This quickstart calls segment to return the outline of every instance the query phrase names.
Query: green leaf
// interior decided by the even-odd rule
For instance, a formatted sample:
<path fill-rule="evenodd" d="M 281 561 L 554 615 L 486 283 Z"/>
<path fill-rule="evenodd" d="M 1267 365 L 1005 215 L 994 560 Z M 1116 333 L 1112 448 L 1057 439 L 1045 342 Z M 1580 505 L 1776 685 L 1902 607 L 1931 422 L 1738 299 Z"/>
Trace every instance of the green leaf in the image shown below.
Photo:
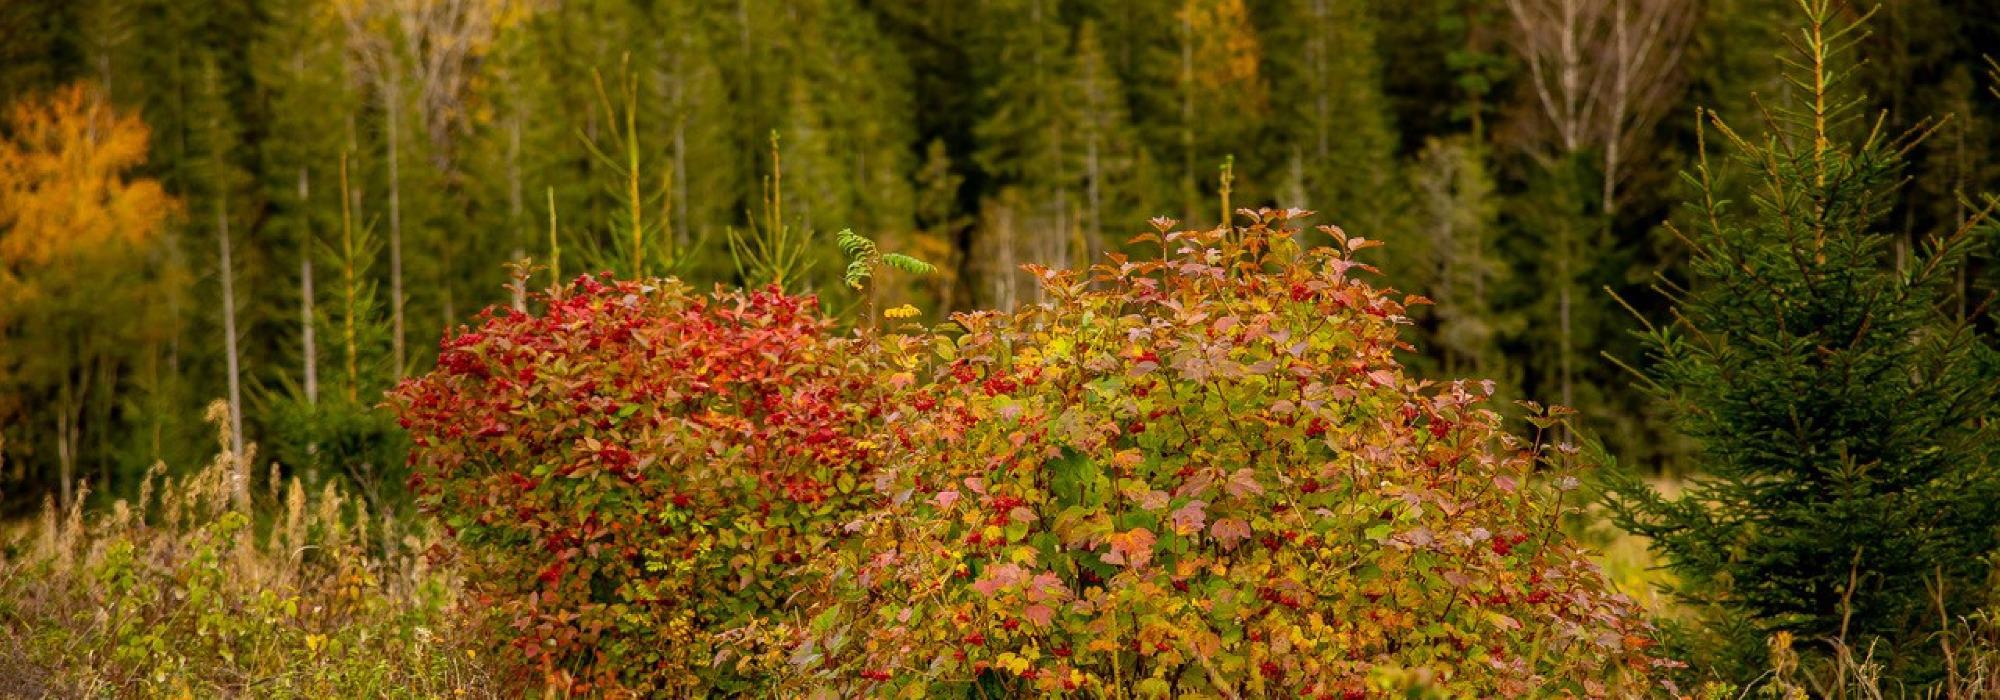
<path fill-rule="evenodd" d="M 829 607 L 814 617 L 811 622 L 811 627 L 815 632 L 824 633 L 830 630 L 837 618 L 838 608 Z"/>
<path fill-rule="evenodd" d="M 844 229 L 836 234 L 836 241 L 843 254 L 851 259 L 867 257 L 871 257 L 876 251 L 876 246 L 871 240 L 856 233 L 851 229 Z"/>
<path fill-rule="evenodd" d="M 892 253 L 882 256 L 882 262 L 889 267 L 909 274 L 920 275 L 927 275 L 936 272 L 936 267 L 929 263 L 907 255 Z"/>
<path fill-rule="evenodd" d="M 872 277 L 872 271 L 866 260 L 858 259 L 850 262 L 845 271 L 844 280 L 849 287 L 858 290 L 862 288 L 864 281 Z"/>

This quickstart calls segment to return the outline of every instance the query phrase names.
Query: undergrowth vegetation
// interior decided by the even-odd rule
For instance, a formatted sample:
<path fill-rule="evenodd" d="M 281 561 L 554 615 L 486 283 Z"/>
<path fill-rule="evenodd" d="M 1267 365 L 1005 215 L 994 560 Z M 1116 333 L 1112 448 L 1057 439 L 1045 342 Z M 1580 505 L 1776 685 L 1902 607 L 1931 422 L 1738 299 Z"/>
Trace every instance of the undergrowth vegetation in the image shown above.
<path fill-rule="evenodd" d="M 545 298 L 539 314 L 500 309 L 445 341 L 438 371 L 398 389 L 390 402 L 412 434 L 418 502 L 449 526 L 493 655 L 510 683 L 595 693 L 954 697 L 1235 697 L 1270 694 L 1352 698 L 1384 693 L 1633 695 L 1654 688 L 1650 627 L 1560 527 L 1564 510 L 1578 506 L 1575 448 L 1557 441 L 1564 413 L 1538 410 L 1530 437 L 1506 434 L 1482 383 L 1431 384 L 1405 375 L 1394 357 L 1407 303 L 1370 282 L 1353 252 L 1375 244 L 1325 226 L 1334 246 L 1309 246 L 1295 221 L 1306 213 L 1264 210 L 1246 227 L 1153 233 L 1158 260 L 1111 259 L 1088 274 L 1037 270 L 1045 300 L 1016 314 L 962 313 L 942 328 L 836 334 L 813 300 L 772 291 L 696 293 L 676 281 L 611 282 L 585 277 Z"/>
<path fill-rule="evenodd" d="M 860 537 L 818 563 L 831 594 L 799 656 L 810 685 L 842 697 L 1363 697 L 1411 692 L 1484 697 L 1544 693 L 1585 697 L 1627 696 L 1651 691 L 1650 628 L 1558 526 L 1563 512 L 1576 504 L 1576 448 L 1557 442 L 1563 412 L 1537 411 L 1527 437 L 1506 434 L 1481 382 L 1432 383 L 1407 376 L 1394 357 L 1409 298 L 1372 284 L 1354 253 L 1375 243 L 1322 226 L 1334 245 L 1311 247 L 1295 221 L 1304 211 L 1242 211 L 1250 226 L 1174 232 L 1168 220 L 1135 244 L 1158 246 L 1158 260 L 1112 259 L 1085 272 L 1035 269 L 1046 301 L 1013 314 L 959 315 L 960 332 L 936 336 L 929 384 L 917 393 L 926 419 L 896 428 L 893 438 L 912 452 L 889 477 L 895 498 L 851 527 Z"/>
<path fill-rule="evenodd" d="M 461 644 L 463 630 L 444 613 L 458 601 L 456 577 L 430 567 L 425 552 L 438 542 L 422 529 L 405 530 L 334 486 L 313 491 L 296 479 L 271 479 L 259 493 L 255 519 L 233 501 L 232 475 L 254 459 L 254 449 L 233 455 L 220 405 L 208 415 L 223 433 L 222 451 L 210 464 L 180 477 L 165 477 L 165 464 L 150 470 L 136 500 L 116 502 L 105 512 L 86 515 L 78 505 L 62 512 L 49 505 L 39 526 L 10 538 L 0 552 L 0 697 L 260 697 L 285 698 L 489 696 L 491 688 L 483 660 Z"/>
<path fill-rule="evenodd" d="M 528 679 L 579 692 L 618 689 L 648 695 L 748 691 L 783 664 L 787 645 L 783 625 L 798 599 L 789 570 L 833 544 L 838 528 L 881 495 L 873 481 L 887 453 L 873 438 L 879 423 L 908 417 L 890 400 L 914 380 L 868 343 L 836 334 L 814 299 L 767 290 L 698 294 L 675 280 L 613 281 L 584 277 L 547 297 L 539 314 L 492 310 L 484 323 L 445 340 L 438 370 L 401 388 L 390 400 L 416 445 L 415 491 L 422 507 L 442 519 L 463 547 L 462 564 L 494 644 Z"/>

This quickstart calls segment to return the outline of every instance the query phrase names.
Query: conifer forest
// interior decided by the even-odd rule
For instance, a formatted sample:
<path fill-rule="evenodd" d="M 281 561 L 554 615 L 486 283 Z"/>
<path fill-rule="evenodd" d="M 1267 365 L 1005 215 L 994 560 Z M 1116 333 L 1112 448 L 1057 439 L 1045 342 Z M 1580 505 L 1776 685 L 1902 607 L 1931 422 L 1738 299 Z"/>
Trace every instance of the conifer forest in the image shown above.
<path fill-rule="evenodd" d="M 2000 4 L 1986 0 L 0 0 L 0 698 L 1685 698 L 2000 699 Z"/>

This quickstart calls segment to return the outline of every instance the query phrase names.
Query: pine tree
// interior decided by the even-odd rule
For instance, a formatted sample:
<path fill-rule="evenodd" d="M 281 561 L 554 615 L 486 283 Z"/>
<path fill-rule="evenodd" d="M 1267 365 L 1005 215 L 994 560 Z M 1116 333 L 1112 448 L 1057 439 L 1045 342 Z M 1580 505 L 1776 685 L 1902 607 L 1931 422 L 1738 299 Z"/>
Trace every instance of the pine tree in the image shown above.
<path fill-rule="evenodd" d="M 809 287 L 837 285 L 840 255 L 831 234 L 844 227 L 872 233 L 907 231 L 913 218 L 909 175 L 915 142 L 910 123 L 910 75 L 872 16 L 852 0 L 809 0 L 805 2 L 744 1 L 736 3 L 736 16 L 721 23 L 738 34 L 725 78 L 734 88 L 733 111 L 723 118 L 735 126 L 741 163 L 762 165 L 769 132 L 781 133 L 788 186 L 777 195 L 790 225 L 801 233 L 815 262 Z M 766 169 L 742 188 L 738 216 L 762 206 L 762 181 L 773 175 Z M 823 189 L 805 182 L 823 182 Z"/>
<path fill-rule="evenodd" d="M 1075 139 L 1079 141 L 1083 215 L 1081 234 L 1085 243 L 1086 263 L 1098 263 L 1101 251 L 1118 248 L 1126 236 L 1117 234 L 1135 229 L 1138 223 L 1159 213 L 1157 172 L 1137 138 L 1127 101 L 1127 94 L 1110 61 L 1095 21 L 1086 20 L 1077 28 L 1074 56 L 1074 95 L 1078 101 Z"/>
<path fill-rule="evenodd" d="M 321 467 L 335 468 L 376 510 L 403 504 L 399 488 L 407 443 L 392 419 L 373 408 L 382 394 L 394 384 L 390 331 L 379 297 L 374 269 L 383 251 L 371 228 L 356 220 L 346 154 L 340 155 L 328 186 L 339 203 L 339 220 L 313 250 L 316 258 L 328 263 L 323 303 L 317 305 L 313 324 L 318 336 L 327 339 L 326 390 L 316 402 L 286 401 L 274 403 L 266 419 L 274 435 L 281 437 L 273 447 L 280 462 L 314 475 Z"/>
<path fill-rule="evenodd" d="M 1646 329 L 1652 358 L 1642 376 L 1674 410 L 1675 425 L 1700 445 L 1704 476 L 1672 500 L 1627 476 L 1608 501 L 1620 525 L 1651 540 L 1683 582 L 1681 593 L 1743 623 L 1742 648 L 1755 650 L 1761 634 L 1783 629 L 1807 638 L 1844 637 L 1857 648 L 1878 637 L 1892 644 L 1877 653 L 1916 680 L 1936 649 L 1925 637 L 1934 622 L 1979 598 L 2000 517 L 2000 471 L 1994 470 L 1996 379 L 1978 358 L 1989 351 L 1948 311 L 1951 275 L 1969 238 L 1966 227 L 1932 242 L 1902 270 L 1895 267 L 1891 247 L 1896 229 L 1883 218 L 1900 185 L 1904 158 L 1925 130 L 1892 137 L 1860 120 L 1841 53 L 1859 36 L 1857 24 L 1837 25 L 1831 0 L 1800 0 L 1807 19 L 1788 78 L 1802 94 L 1797 106 L 1771 106 L 1765 134 L 1742 135 L 1718 118 L 1710 122 L 1755 178 L 1747 210 L 1723 201 L 1706 154 L 1691 174 L 1698 226 L 1682 236 L 1691 251 L 1691 285 L 1672 296 L 1675 323 Z"/>
<path fill-rule="evenodd" d="M 1392 241 L 1391 251 L 1407 248 L 1383 227 L 1401 218 L 1391 195 L 1397 192 L 1396 137 L 1381 86 L 1381 68 L 1375 47 L 1376 24 L 1367 3 L 1354 0 L 1292 0 L 1274 14 L 1270 43 L 1293 48 L 1272 54 L 1271 61 L 1282 68 L 1273 72 L 1273 90 L 1298 97 L 1282 102 L 1290 112 L 1281 121 L 1288 153 L 1281 164 L 1298 169 L 1297 191 L 1281 204 L 1319 211 L 1322 221 L 1336 223 L 1355 234 Z"/>
<path fill-rule="evenodd" d="M 1263 51 L 1244 0 L 1184 0 L 1172 17 L 1177 28 L 1178 68 L 1174 83 L 1177 101 L 1173 131 L 1179 177 L 1178 188 L 1185 222 L 1208 221 L 1210 194 L 1206 184 L 1213 180 L 1214 167 L 1230 157 L 1250 158 L 1269 111 L 1268 83 L 1262 73 Z M 1239 191 L 1258 192 L 1261 184 L 1245 180 L 1234 185 Z"/>
<path fill-rule="evenodd" d="M 1019 300 L 1015 289 L 1023 289 L 1018 264 L 1035 262 L 1063 268 L 1078 258 L 1076 222 L 1080 219 L 1084 172 L 1080 158 L 1087 146 L 1076 132 L 1085 99 L 1079 93 L 1069 31 L 1052 0 L 993 0 L 985 4 L 984 24 L 1003 29 L 991 38 L 982 62 L 995 72 L 984 81 L 988 88 L 985 116 L 973 131 L 983 147 L 974 157 L 983 171 L 992 178 L 999 195 L 985 206 L 1008 208 L 1004 215 L 991 217 L 995 225 L 981 228 L 982 244 L 992 265 L 982 273 L 989 280 L 990 298 L 1005 305 Z"/>
<path fill-rule="evenodd" d="M 270 21 L 252 48 L 251 70 L 269 112 L 268 137 L 261 141 L 264 198 L 274 209 L 263 230 L 276 258 L 297 260 L 297 351 L 296 380 L 290 372 L 280 374 L 308 405 L 318 400 L 320 350 L 316 333 L 315 259 L 320 248 L 320 235 L 337 224 L 338 200 L 329 176 L 340 156 L 344 122 L 353 112 L 342 53 L 342 39 L 332 5 L 324 0 L 290 0 L 269 5 Z"/>
<path fill-rule="evenodd" d="M 1463 138 L 1428 142 L 1411 169 L 1419 238 L 1404 243 L 1423 254 L 1423 274 L 1403 284 L 1423 283 L 1419 290 L 1433 300 L 1436 325 L 1430 345 L 1442 353 L 1440 368 L 1446 377 L 1489 377 L 1510 385 L 1518 380 L 1500 349 L 1501 338 L 1520 332 L 1522 319 L 1493 303 L 1497 291 L 1509 281 L 1510 270 L 1497 248 L 1499 197 L 1482 148 Z"/>

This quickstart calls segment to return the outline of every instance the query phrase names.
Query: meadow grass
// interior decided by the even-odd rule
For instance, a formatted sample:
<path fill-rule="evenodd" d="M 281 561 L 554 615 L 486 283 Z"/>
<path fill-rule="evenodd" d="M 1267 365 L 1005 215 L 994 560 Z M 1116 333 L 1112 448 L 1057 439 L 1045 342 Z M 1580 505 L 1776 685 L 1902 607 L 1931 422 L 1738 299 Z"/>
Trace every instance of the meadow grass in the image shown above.
<path fill-rule="evenodd" d="M 460 586 L 449 569 L 433 566 L 429 553 L 440 541 L 429 529 L 377 514 L 332 482 L 316 489 L 272 469 L 256 490 L 250 513 L 233 506 L 231 479 L 254 459 L 254 446 L 234 455 L 226 446 L 211 463 L 177 477 L 163 464 L 150 469 L 135 500 L 119 500 L 89 513 L 77 503 L 62 511 L 49 501 L 39 521 L 10 526 L 0 543 L 0 698 L 73 697 L 493 697 L 495 681 L 463 641 L 471 631 L 450 619 Z"/>

